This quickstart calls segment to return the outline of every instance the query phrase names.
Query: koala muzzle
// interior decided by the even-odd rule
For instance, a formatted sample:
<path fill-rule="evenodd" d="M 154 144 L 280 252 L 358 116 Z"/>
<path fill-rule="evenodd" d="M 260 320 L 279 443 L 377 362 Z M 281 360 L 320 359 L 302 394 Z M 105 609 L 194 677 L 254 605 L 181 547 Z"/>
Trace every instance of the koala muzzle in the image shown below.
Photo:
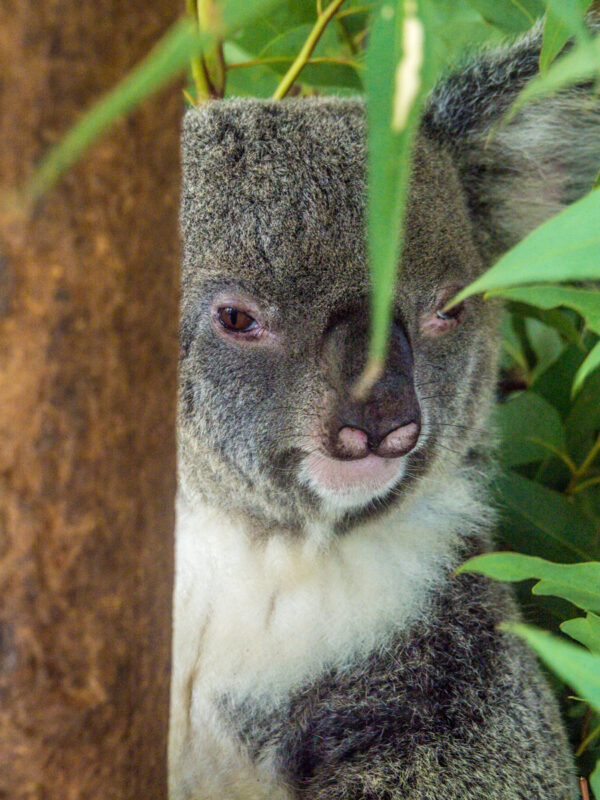
<path fill-rule="evenodd" d="M 412 350 L 402 326 L 397 323 L 393 325 L 385 370 L 366 398 L 358 400 L 353 397 L 353 389 L 365 364 L 368 339 L 368 330 L 365 313 L 355 312 L 340 318 L 327 332 L 325 348 L 326 364 L 330 384 L 335 390 L 336 399 L 327 422 L 328 437 L 327 448 L 333 457 L 346 460 L 364 458 L 371 454 L 386 458 L 397 458 L 405 455 L 416 446 L 421 431 L 421 411 L 414 387 Z"/>

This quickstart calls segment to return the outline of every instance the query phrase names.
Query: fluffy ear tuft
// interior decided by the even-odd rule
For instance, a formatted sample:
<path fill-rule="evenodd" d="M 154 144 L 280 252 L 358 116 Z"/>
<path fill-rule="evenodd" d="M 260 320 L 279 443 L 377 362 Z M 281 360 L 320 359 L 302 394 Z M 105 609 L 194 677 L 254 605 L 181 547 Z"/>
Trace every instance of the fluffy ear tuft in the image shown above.
<path fill-rule="evenodd" d="M 442 80 L 432 94 L 423 120 L 424 132 L 450 149 L 456 161 L 466 192 L 478 238 L 487 257 L 493 259 L 512 246 L 535 227 L 590 190 L 600 169 L 600 104 L 592 86 L 579 86 L 564 90 L 532 104 L 522 111 L 507 125 L 492 131 L 492 126 L 500 120 L 521 89 L 537 73 L 541 43 L 541 28 L 538 27 L 511 47 L 484 51 L 462 69 Z"/>

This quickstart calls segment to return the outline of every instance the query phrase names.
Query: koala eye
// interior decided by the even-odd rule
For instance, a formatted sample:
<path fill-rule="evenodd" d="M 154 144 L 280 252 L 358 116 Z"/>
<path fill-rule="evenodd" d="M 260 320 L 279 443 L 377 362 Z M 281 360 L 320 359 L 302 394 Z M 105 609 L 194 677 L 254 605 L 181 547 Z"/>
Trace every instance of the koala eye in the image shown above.
<path fill-rule="evenodd" d="M 464 308 L 464 303 L 461 303 L 445 311 L 439 310 L 436 313 L 436 317 L 441 320 L 445 321 L 452 320 L 459 320 L 462 315 Z"/>
<path fill-rule="evenodd" d="M 245 312 L 233 307 L 225 307 L 219 309 L 217 315 L 220 323 L 226 330 L 242 333 L 249 332 L 257 328 L 257 323 L 255 319 Z"/>
<path fill-rule="evenodd" d="M 464 303 L 461 303 L 445 311 L 442 310 L 444 305 L 452 294 L 444 298 L 444 301 L 435 312 L 426 314 L 421 318 L 421 332 L 425 335 L 430 337 L 442 335 L 450 332 L 456 329 L 464 319 L 465 309 Z"/>

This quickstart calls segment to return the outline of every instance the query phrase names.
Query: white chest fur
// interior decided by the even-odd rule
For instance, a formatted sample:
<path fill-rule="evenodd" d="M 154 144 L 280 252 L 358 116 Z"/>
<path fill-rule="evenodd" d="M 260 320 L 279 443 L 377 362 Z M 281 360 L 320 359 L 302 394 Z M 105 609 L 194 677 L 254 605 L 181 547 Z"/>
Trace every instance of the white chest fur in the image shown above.
<path fill-rule="evenodd" d="M 173 670 L 170 757 L 172 800 L 285 799 L 286 793 L 274 785 L 267 762 L 258 768 L 250 763 L 220 719 L 216 702 L 227 694 L 239 700 L 250 698 L 270 708 L 296 688 L 316 680 L 326 666 L 340 665 L 360 653 L 369 651 L 391 631 L 415 619 L 430 586 L 439 579 L 453 553 L 459 532 L 486 515 L 466 480 L 457 478 L 402 505 L 401 512 L 364 524 L 342 538 L 331 538 L 325 529 L 316 527 L 302 543 L 276 535 L 260 543 L 230 523 L 224 513 L 207 507 L 190 509 L 182 499 L 178 504 Z"/>

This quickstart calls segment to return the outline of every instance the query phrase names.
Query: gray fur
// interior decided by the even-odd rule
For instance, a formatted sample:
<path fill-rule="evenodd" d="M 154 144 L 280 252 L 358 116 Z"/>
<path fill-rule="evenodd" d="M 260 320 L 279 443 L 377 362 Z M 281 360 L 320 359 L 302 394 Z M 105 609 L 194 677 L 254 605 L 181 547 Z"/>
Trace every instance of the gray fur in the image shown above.
<path fill-rule="evenodd" d="M 562 726 L 551 693 L 537 671 L 533 655 L 516 639 L 498 632 L 497 624 L 515 614 L 514 603 L 506 589 L 480 578 L 457 577 L 443 595 L 431 599 L 417 625 L 406 634 L 390 638 L 381 652 L 373 653 L 370 658 L 324 674 L 321 680 L 290 697 L 288 703 L 270 712 L 224 700 L 224 708 L 253 759 L 258 761 L 273 747 L 282 777 L 292 786 L 295 796 L 309 800 L 348 800 L 358 798 L 401 798 L 405 800 L 535 800 L 573 797 L 572 766 Z"/>
<path fill-rule="evenodd" d="M 214 103 L 186 114 L 183 136 L 183 187 L 181 221 L 184 248 L 181 337 L 180 494 L 187 507 L 208 506 L 239 527 L 248 541 L 302 541 L 316 526 L 328 531 L 325 548 L 369 521 L 392 519 L 427 482 L 466 479 L 481 499 L 492 471 L 487 419 L 493 402 L 498 356 L 498 306 L 470 298 L 461 325 L 449 335 L 428 339 L 419 323 L 433 309 L 440 288 L 467 284 L 518 238 L 589 189 L 600 160 L 599 112 L 584 87 L 561 93 L 528 109 L 488 141 L 490 131 L 517 92 L 535 72 L 540 42 L 530 36 L 511 48 L 486 53 L 440 84 L 430 98 L 416 146 L 401 265 L 395 296 L 396 326 L 410 344 L 414 378 L 426 432 L 408 457 L 405 478 L 384 497 L 335 516 L 298 474 L 306 426 L 311 422 L 326 441 L 325 419 L 339 387 L 322 354 L 335 321 L 367 319 L 369 286 L 365 242 L 365 134 L 362 102 L 326 98 L 277 102 L 238 100 Z M 280 796 L 321 800 L 575 800 L 572 759 L 555 704 L 529 652 L 495 626 L 516 613 L 508 592 L 477 577 L 452 578 L 451 570 L 470 553 L 488 548 L 491 528 L 486 515 L 465 526 L 457 548 L 427 591 L 409 628 L 391 627 L 370 652 L 324 665 L 319 675 L 281 698 L 227 693 L 210 699 L 244 759 L 269 775 Z M 209 308 L 215 297 L 230 292 L 251 295 L 277 336 L 277 346 L 233 346 L 211 328 Z M 342 364 L 350 346 L 356 375 L 364 364 L 367 326 L 353 323 L 354 338 L 335 345 L 334 358 Z M 197 800 L 205 795 L 184 778 L 172 796 Z"/>

